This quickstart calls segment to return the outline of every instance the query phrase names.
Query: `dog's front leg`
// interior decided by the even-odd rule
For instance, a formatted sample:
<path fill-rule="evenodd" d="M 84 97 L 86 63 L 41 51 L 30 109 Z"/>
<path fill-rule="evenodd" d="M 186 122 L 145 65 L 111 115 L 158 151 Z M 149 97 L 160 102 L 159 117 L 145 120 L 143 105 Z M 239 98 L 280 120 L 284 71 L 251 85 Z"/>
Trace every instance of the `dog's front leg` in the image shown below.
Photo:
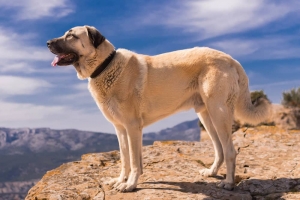
<path fill-rule="evenodd" d="M 142 133 L 141 126 L 137 125 L 133 125 L 131 124 L 126 127 L 129 148 L 130 162 L 130 167 L 131 169 L 129 177 L 126 183 L 121 183 L 116 189 L 122 192 L 128 192 L 133 190 L 136 188 L 139 176 L 143 173 L 142 167 Z"/>
<path fill-rule="evenodd" d="M 116 188 L 122 183 L 126 182 L 128 179 L 128 178 L 130 171 L 130 162 L 129 153 L 128 138 L 126 129 L 122 126 L 118 125 L 115 125 L 115 129 L 117 136 L 119 144 L 120 153 L 121 163 L 121 172 L 119 177 L 111 179 L 108 183 L 111 187 Z"/>

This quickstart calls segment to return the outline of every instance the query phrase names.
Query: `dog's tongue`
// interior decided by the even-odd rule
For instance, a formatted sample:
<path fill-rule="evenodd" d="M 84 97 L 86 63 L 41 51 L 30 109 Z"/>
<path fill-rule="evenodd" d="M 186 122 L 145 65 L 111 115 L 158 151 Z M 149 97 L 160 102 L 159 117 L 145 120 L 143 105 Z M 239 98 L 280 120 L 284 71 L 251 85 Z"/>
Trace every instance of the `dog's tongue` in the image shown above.
<path fill-rule="evenodd" d="M 60 59 L 60 57 L 59 56 L 55 56 L 51 64 L 54 68 L 55 67 L 59 61 Z"/>

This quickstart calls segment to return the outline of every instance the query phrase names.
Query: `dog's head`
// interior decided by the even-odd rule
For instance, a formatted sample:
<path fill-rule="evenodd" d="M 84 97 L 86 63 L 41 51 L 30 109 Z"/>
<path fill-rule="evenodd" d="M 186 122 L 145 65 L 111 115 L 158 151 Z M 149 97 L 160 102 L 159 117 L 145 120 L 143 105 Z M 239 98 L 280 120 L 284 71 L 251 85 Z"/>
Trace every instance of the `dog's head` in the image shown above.
<path fill-rule="evenodd" d="M 93 27 L 87 26 L 80 27 L 75 27 L 67 31 L 63 36 L 47 41 L 47 45 L 49 49 L 52 53 L 56 55 L 52 63 L 53 67 L 57 65 L 62 66 L 71 65 L 77 62 L 83 57 L 89 57 L 95 50 L 105 39 L 98 30 Z"/>

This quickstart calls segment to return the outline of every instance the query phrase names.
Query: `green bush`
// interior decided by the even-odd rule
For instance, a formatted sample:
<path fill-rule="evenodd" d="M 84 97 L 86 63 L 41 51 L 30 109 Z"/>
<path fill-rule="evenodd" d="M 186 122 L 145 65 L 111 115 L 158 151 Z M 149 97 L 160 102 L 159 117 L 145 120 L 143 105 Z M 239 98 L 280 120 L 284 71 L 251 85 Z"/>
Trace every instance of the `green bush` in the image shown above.
<path fill-rule="evenodd" d="M 256 101 L 261 98 L 268 99 L 266 100 L 270 101 L 267 96 L 264 92 L 265 91 L 261 90 L 259 91 L 255 91 L 251 92 L 251 98 L 252 104 L 255 104 Z"/>
<path fill-rule="evenodd" d="M 286 106 L 287 107 L 299 107 L 300 109 L 300 87 L 297 89 L 295 88 L 287 92 L 283 92 L 283 96 L 282 105 Z"/>

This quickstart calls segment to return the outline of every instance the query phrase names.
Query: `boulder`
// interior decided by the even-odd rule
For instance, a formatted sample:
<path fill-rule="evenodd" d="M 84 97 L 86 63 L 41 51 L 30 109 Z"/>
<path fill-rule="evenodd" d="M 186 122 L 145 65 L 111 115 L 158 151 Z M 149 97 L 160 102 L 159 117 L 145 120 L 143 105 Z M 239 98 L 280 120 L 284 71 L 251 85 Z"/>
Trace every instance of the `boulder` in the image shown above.
<path fill-rule="evenodd" d="M 96 153 L 83 155 L 80 161 L 67 163 L 46 173 L 43 177 L 28 193 L 26 200 L 32 200 L 87 199 L 95 200 L 110 199 L 118 200 L 123 199 L 137 200 L 144 199 L 223 199 L 237 200 L 244 199 L 300 199 L 300 130 L 287 130 L 272 126 L 262 126 L 252 128 L 242 128 L 233 134 L 233 141 L 238 154 L 236 164 L 236 185 L 233 191 L 229 191 L 215 187 L 216 183 L 225 177 L 226 170 L 224 164 L 216 177 L 200 177 L 199 170 L 209 167 L 214 161 L 214 153 L 210 139 L 204 139 L 200 142 L 165 141 L 161 142 L 156 142 L 151 146 L 143 147 L 143 160 L 144 172 L 141 176 L 136 190 L 128 193 L 119 193 L 104 184 L 107 180 L 120 174 L 120 159 L 118 150 L 105 153 Z"/>

